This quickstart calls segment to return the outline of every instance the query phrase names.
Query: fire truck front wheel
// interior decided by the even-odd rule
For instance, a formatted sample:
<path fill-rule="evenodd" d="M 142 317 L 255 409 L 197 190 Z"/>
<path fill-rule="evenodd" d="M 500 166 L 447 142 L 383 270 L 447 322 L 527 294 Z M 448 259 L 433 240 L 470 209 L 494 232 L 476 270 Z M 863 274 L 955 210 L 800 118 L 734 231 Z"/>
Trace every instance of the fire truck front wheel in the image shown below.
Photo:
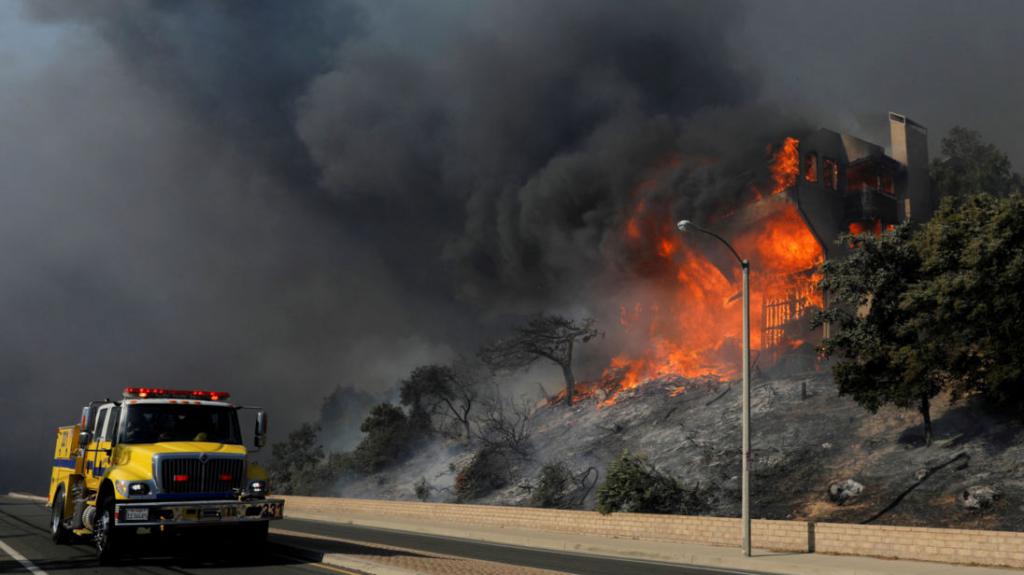
<path fill-rule="evenodd" d="M 268 538 L 269 526 L 269 521 L 261 521 L 244 525 L 241 534 L 240 543 L 247 545 L 253 545 L 261 547 L 265 544 Z"/>
<path fill-rule="evenodd" d="M 51 537 L 54 543 L 59 544 L 66 544 L 70 542 L 70 533 L 65 524 L 63 514 L 65 503 L 64 489 L 62 485 L 58 489 L 53 499 L 51 514 Z"/>
<path fill-rule="evenodd" d="M 115 527 L 114 503 L 112 498 L 107 498 L 99 504 L 95 521 L 94 539 L 97 555 L 101 563 L 110 563 L 116 559 L 120 550 L 120 543 L 123 536 L 119 529 Z"/>

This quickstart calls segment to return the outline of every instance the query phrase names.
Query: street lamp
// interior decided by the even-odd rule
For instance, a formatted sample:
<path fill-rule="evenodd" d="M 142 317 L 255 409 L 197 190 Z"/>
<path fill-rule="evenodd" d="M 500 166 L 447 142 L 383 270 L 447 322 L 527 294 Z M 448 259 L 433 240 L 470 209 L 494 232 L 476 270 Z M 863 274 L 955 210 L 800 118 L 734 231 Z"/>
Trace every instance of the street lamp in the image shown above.
<path fill-rule="evenodd" d="M 688 220 L 682 220 L 676 225 L 681 232 L 696 231 L 714 237 L 727 247 L 736 258 L 742 268 L 742 335 L 743 339 L 742 364 L 742 482 L 741 514 L 743 555 L 751 557 L 750 481 L 750 367 L 749 292 L 749 262 L 741 257 L 733 247 L 721 236 L 697 226 Z"/>

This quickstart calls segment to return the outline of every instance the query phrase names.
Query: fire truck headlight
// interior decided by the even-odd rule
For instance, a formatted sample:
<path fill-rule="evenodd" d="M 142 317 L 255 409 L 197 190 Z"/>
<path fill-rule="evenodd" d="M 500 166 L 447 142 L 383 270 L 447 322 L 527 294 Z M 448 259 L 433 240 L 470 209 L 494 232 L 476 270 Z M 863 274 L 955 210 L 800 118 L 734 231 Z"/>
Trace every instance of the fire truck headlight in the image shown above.
<path fill-rule="evenodd" d="M 128 497 L 145 496 L 151 494 L 151 488 L 148 482 L 139 482 L 123 480 L 117 480 L 115 483 L 115 488 L 122 497 Z"/>
<path fill-rule="evenodd" d="M 268 489 L 268 485 L 267 481 L 263 480 L 254 480 L 249 483 L 249 492 L 255 494 L 265 494 Z"/>
<path fill-rule="evenodd" d="M 138 482 L 129 484 L 128 489 L 130 495 L 148 495 L 150 492 L 150 486 L 146 483 L 139 483 Z"/>

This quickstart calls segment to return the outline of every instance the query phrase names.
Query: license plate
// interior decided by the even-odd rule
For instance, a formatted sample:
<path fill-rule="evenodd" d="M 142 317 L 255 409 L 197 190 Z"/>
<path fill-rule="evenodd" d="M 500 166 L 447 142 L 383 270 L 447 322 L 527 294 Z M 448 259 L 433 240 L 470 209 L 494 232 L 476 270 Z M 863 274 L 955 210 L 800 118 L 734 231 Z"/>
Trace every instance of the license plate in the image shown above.
<path fill-rule="evenodd" d="M 264 504 L 261 515 L 264 518 L 282 518 L 281 503 L 272 503 L 270 504 Z"/>
<path fill-rule="evenodd" d="M 144 521 L 148 520 L 149 516 L 149 510 L 146 508 L 132 508 L 128 507 L 130 508 L 126 508 L 126 521 Z"/>

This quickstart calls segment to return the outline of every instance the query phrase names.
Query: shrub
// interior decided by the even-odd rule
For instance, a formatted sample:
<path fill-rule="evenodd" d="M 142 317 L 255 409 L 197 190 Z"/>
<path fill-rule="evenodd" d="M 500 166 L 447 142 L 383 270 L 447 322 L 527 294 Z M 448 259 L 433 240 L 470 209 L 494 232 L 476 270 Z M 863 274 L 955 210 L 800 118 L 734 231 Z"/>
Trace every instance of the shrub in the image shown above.
<path fill-rule="evenodd" d="M 582 507 L 598 481 L 598 473 L 595 468 L 590 467 L 582 471 L 576 472 L 564 463 L 560 462 L 546 463 L 541 469 L 536 484 L 531 491 L 531 505 L 537 507 L 569 509 Z"/>
<path fill-rule="evenodd" d="M 514 455 L 505 450 L 486 445 L 476 453 L 467 465 L 460 470 L 455 479 L 454 490 L 457 501 L 463 502 L 480 498 L 508 484 L 512 462 Z"/>
<path fill-rule="evenodd" d="M 550 463 L 542 466 L 537 483 L 531 493 L 531 505 L 536 507 L 555 508 L 564 508 L 569 507 L 567 497 L 573 486 L 573 478 L 571 470 L 563 463 Z"/>
<path fill-rule="evenodd" d="M 414 492 L 418 500 L 426 502 L 428 500 L 433 489 L 433 488 L 424 476 L 414 485 Z"/>
<path fill-rule="evenodd" d="M 688 491 L 672 476 L 659 470 L 649 463 L 644 456 L 625 452 L 610 467 L 605 481 L 597 491 L 598 511 L 603 514 L 619 511 L 632 512 L 672 514 L 678 513 L 695 514 L 705 511 L 706 506 L 697 491 Z"/>

